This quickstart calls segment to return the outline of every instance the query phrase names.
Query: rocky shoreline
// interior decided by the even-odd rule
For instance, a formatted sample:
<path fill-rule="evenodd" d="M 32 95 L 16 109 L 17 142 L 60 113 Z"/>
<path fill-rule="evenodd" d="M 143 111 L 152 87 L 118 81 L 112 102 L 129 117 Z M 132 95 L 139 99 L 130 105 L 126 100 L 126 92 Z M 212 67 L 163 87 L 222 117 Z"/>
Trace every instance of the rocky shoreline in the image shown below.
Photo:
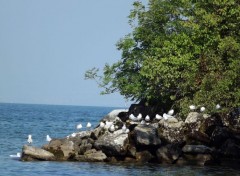
<path fill-rule="evenodd" d="M 140 109 L 138 105 L 132 105 L 128 111 L 120 110 L 115 110 L 110 113 L 101 120 L 102 122 L 114 125 L 114 131 L 107 127 L 102 127 L 99 125 L 95 128 L 91 130 L 83 131 L 77 133 L 60 139 L 53 139 L 48 143 L 39 148 L 32 146 L 24 145 L 22 150 L 21 161 L 68 161 L 91 162 L 139 162 L 143 163 L 147 162 L 152 163 L 186 165 L 199 165 L 203 166 L 208 165 L 240 165 L 240 119 L 239 114 L 232 114 L 224 116 L 220 114 L 216 114 L 210 115 L 198 112 L 190 112 L 184 121 L 174 117 L 167 119 L 156 119 L 156 113 L 152 113 L 145 110 Z M 146 123 L 142 123 L 128 118 L 132 115 L 136 116 L 141 112 L 144 118 L 148 113 L 150 120 Z"/>

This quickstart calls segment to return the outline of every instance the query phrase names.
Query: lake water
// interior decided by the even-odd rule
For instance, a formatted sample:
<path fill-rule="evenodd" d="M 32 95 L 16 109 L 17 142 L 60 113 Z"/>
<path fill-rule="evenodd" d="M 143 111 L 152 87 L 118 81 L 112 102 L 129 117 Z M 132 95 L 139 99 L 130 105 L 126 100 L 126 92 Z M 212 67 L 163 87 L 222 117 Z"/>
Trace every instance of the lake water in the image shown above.
<path fill-rule="evenodd" d="M 14 154 L 21 151 L 22 146 L 27 143 L 27 138 L 28 134 L 32 134 L 34 146 L 41 146 L 46 143 L 45 138 L 48 133 L 53 138 L 59 138 L 64 137 L 74 132 L 77 124 L 81 123 L 85 126 L 87 122 L 91 122 L 95 126 L 98 124 L 99 120 L 111 111 L 118 108 L 110 107 L 98 107 L 76 106 L 35 105 L 15 104 L 0 104 L 0 176 L 45 176 L 49 175 L 53 176 L 94 175 L 106 175 L 111 176 L 124 175 L 140 175 L 163 176 L 178 176 L 182 175 L 189 176 L 211 175 L 215 176 L 222 175 L 230 175 L 228 176 L 240 175 L 240 168 L 218 167 L 207 167 L 163 165 L 153 164 L 120 164 L 76 162 L 23 162 L 10 158 L 9 155 Z"/>

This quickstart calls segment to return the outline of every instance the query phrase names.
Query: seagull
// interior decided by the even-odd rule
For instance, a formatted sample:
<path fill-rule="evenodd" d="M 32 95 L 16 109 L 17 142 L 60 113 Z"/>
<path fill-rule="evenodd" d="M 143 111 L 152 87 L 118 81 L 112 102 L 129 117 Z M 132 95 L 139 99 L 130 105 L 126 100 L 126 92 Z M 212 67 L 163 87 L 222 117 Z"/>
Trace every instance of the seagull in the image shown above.
<path fill-rule="evenodd" d="M 148 114 L 145 118 L 145 121 L 150 121 L 150 118 Z"/>
<path fill-rule="evenodd" d="M 72 133 L 71 136 L 71 137 L 75 137 L 76 135 L 76 133 Z"/>
<path fill-rule="evenodd" d="M 142 118 L 142 114 L 140 112 L 138 116 L 137 115 L 137 119 L 139 122 Z"/>
<path fill-rule="evenodd" d="M 82 128 L 82 124 L 80 124 L 82 123 L 78 124 L 76 128 L 79 130 Z"/>
<path fill-rule="evenodd" d="M 155 117 L 157 120 L 161 120 L 163 117 L 160 115 L 158 114 L 157 113 Z"/>
<path fill-rule="evenodd" d="M 127 130 L 125 123 L 122 127 L 122 132 L 126 132 L 126 128 Z"/>
<path fill-rule="evenodd" d="M 21 153 L 19 152 L 15 155 L 9 155 L 10 157 L 14 159 L 18 159 L 21 158 Z"/>
<path fill-rule="evenodd" d="M 190 110 L 195 110 L 196 109 L 195 105 L 191 105 L 189 106 Z"/>
<path fill-rule="evenodd" d="M 218 104 L 217 103 L 216 108 L 217 110 L 221 108 L 222 107 Z"/>
<path fill-rule="evenodd" d="M 91 128 L 91 123 L 89 121 L 86 126 L 87 128 Z"/>
<path fill-rule="evenodd" d="M 129 117 L 132 121 L 136 121 L 137 119 L 132 113 Z"/>
<path fill-rule="evenodd" d="M 168 111 L 168 115 L 172 115 L 171 116 L 174 114 L 174 110 L 172 109 Z"/>
<path fill-rule="evenodd" d="M 106 121 L 106 125 L 104 127 L 105 129 L 109 129 L 113 123 L 114 122 Z"/>
<path fill-rule="evenodd" d="M 205 107 L 201 107 L 200 110 L 200 112 L 204 112 L 205 111 Z"/>
<path fill-rule="evenodd" d="M 116 130 L 115 129 L 114 124 L 112 124 L 109 130 L 112 132 Z"/>
<path fill-rule="evenodd" d="M 28 140 L 26 141 L 30 144 L 32 144 L 33 140 L 32 139 L 32 135 L 28 135 Z"/>
<path fill-rule="evenodd" d="M 104 122 L 100 122 L 100 127 L 103 128 L 104 128 L 105 124 Z"/>
<path fill-rule="evenodd" d="M 46 141 L 49 142 L 52 140 L 50 136 L 48 135 L 46 135 Z"/>
<path fill-rule="evenodd" d="M 164 120 L 169 120 L 167 119 L 174 117 L 168 114 L 164 113 L 163 116 Z"/>
<path fill-rule="evenodd" d="M 141 124 L 145 124 L 146 123 L 143 119 L 140 123 Z"/>

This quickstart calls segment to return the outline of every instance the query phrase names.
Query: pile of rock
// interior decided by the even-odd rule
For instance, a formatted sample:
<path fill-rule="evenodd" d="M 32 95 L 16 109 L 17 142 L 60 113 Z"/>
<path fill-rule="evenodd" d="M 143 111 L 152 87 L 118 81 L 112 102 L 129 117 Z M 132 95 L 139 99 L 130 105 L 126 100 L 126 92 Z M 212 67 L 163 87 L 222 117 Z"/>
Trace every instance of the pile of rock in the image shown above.
<path fill-rule="evenodd" d="M 40 148 L 29 146 L 24 146 L 21 159 L 24 161 L 40 160 L 75 161 L 100 162 L 151 162 L 169 164 L 189 164 L 204 165 L 224 163 L 230 159 L 240 161 L 240 122 L 239 117 L 226 116 L 222 117 L 216 114 L 211 116 L 206 114 L 195 112 L 191 112 L 184 122 L 178 119 L 168 120 L 156 120 L 153 114 L 150 114 L 150 119 L 149 123 L 142 124 L 139 122 L 132 122 L 128 117 L 134 112 L 128 111 L 129 112 L 119 111 L 114 111 L 102 119 L 101 122 L 111 122 L 114 127 L 114 131 L 104 127 L 98 126 L 94 129 L 89 131 L 84 131 L 77 133 L 73 138 L 71 135 L 62 139 L 53 139 L 47 144 Z M 129 131 L 128 133 L 124 132 L 121 128 L 125 125 Z"/>

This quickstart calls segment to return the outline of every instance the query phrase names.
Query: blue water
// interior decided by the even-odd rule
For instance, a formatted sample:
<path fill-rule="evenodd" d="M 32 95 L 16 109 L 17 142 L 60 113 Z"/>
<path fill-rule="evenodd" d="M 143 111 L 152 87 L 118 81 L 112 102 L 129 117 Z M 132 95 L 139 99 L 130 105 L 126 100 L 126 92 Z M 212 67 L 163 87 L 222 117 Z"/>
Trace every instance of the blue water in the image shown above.
<path fill-rule="evenodd" d="M 94 175 L 106 175 L 111 176 L 124 175 L 141 175 L 164 176 L 173 175 L 177 176 L 182 175 L 199 175 L 240 175 L 240 169 L 224 167 L 206 167 L 184 166 L 174 166 L 170 165 L 166 166 L 155 164 L 127 164 L 91 163 L 69 162 L 20 162 L 9 157 L 10 154 L 15 154 L 21 151 L 22 146 L 26 143 L 28 134 L 32 134 L 34 146 L 41 146 L 46 143 L 45 141 L 45 137 L 48 133 L 52 138 L 61 138 L 75 132 L 75 126 L 81 122 L 84 126 L 89 121 L 95 126 L 98 124 L 99 120 L 112 110 L 117 108 L 105 107 L 70 106 L 40 105 L 6 104 L 0 104 L 0 176 L 45 176 L 49 175 L 53 176 Z"/>

